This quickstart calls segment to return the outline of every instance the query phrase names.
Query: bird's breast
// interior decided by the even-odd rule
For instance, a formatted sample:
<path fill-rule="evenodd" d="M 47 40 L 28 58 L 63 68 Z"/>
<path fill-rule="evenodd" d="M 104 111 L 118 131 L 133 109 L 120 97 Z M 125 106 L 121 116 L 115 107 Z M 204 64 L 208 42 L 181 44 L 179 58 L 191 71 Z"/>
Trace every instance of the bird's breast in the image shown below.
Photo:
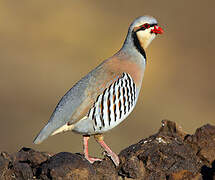
<path fill-rule="evenodd" d="M 132 78 L 137 87 L 140 88 L 141 86 L 142 81 L 144 73 L 145 67 L 145 65 L 141 64 L 141 65 L 138 63 L 129 59 L 128 60 L 122 59 L 112 59 L 111 61 L 107 63 L 107 69 L 111 69 L 109 70 L 114 72 L 112 73 L 117 73 L 121 74 L 124 73 L 128 73 Z"/>

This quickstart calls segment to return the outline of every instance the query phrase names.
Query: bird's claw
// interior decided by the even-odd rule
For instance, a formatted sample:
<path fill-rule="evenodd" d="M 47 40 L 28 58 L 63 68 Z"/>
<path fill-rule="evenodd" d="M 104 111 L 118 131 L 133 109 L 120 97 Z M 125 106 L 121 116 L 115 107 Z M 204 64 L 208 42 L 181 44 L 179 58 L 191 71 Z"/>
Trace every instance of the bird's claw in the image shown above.
<path fill-rule="evenodd" d="M 102 159 L 91 157 L 84 157 L 92 164 L 96 161 L 102 161 Z"/>
<path fill-rule="evenodd" d="M 120 160 L 119 162 L 119 157 L 114 153 L 112 154 L 108 154 L 105 150 L 104 152 L 103 150 L 102 155 L 107 156 L 111 159 L 116 166 L 119 166 Z"/>

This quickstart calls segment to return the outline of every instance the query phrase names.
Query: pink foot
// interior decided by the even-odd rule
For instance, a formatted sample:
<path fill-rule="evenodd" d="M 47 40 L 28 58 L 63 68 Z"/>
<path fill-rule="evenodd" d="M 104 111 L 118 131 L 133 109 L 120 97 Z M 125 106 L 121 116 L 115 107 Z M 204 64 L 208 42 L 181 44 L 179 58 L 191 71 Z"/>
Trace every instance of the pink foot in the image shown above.
<path fill-rule="evenodd" d="M 88 148 L 88 144 L 89 136 L 83 136 L 83 138 L 84 144 L 83 142 L 84 146 L 84 155 L 87 160 L 91 163 L 94 163 L 96 161 L 103 161 L 101 159 L 92 157 L 89 157 Z"/>
<path fill-rule="evenodd" d="M 97 142 L 103 147 L 108 156 L 109 156 L 116 166 L 119 166 L 120 161 L 118 155 L 115 154 L 105 143 L 102 138 L 96 138 Z M 98 135 L 97 137 L 99 137 Z"/>
<path fill-rule="evenodd" d="M 102 161 L 102 159 L 91 157 L 85 157 L 91 164 L 95 162 L 96 161 Z"/>
<path fill-rule="evenodd" d="M 117 167 L 118 165 L 119 167 L 119 163 L 120 163 L 118 155 L 117 155 L 113 152 L 108 154 L 107 155 L 111 157 L 111 159 Z"/>

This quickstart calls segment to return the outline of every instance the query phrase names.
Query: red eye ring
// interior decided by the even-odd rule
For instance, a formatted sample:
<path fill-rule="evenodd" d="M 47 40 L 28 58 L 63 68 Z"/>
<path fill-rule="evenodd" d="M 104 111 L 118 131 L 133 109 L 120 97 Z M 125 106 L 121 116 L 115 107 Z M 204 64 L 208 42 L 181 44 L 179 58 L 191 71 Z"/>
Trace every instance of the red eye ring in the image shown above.
<path fill-rule="evenodd" d="M 150 25 L 147 23 L 143 24 L 142 27 L 144 27 L 146 29 L 150 28 Z"/>

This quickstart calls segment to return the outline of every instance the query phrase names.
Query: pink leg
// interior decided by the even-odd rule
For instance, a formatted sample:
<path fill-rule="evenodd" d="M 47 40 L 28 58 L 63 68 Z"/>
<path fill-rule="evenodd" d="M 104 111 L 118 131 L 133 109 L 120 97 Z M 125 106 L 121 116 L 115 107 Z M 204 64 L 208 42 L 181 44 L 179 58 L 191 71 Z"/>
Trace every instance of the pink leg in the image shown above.
<path fill-rule="evenodd" d="M 119 166 L 119 159 L 118 155 L 115 154 L 105 143 L 103 139 L 103 136 L 101 135 L 96 135 L 94 136 L 96 140 L 108 154 L 108 156 L 109 154 L 112 160 L 116 166 Z"/>
<path fill-rule="evenodd" d="M 100 160 L 102 159 L 96 158 L 89 157 L 88 148 L 88 141 L 90 137 L 91 136 L 83 136 L 84 151 L 84 155 L 85 157 L 90 163 L 94 163 L 96 161 L 102 161 Z"/>

